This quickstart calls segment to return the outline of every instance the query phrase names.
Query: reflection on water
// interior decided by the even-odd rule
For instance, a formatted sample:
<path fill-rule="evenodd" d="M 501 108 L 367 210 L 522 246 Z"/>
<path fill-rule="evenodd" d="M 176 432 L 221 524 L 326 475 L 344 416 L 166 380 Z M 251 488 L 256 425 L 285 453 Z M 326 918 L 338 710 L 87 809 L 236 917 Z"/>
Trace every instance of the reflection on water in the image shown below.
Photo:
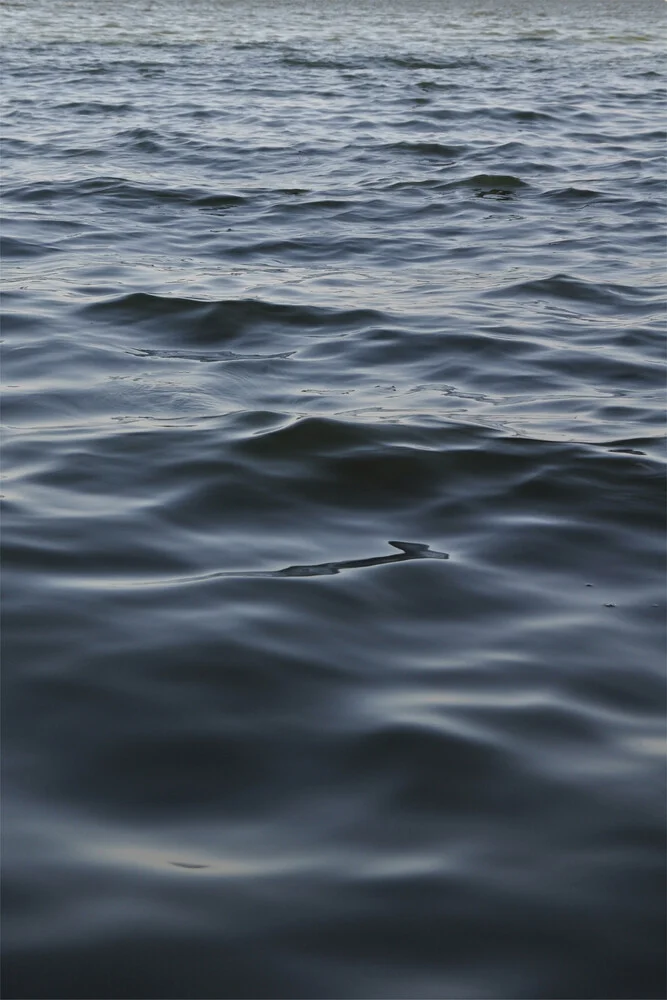
<path fill-rule="evenodd" d="M 55 11 L 40 0 L 15 0 L 4 9 L 6 123 L 3 494 L 4 994 L 7 998 L 223 998 L 656 1000 L 664 995 L 664 652 L 664 313 L 661 286 L 665 83 L 656 3 L 441 2 L 274 4 L 73 1 Z"/>

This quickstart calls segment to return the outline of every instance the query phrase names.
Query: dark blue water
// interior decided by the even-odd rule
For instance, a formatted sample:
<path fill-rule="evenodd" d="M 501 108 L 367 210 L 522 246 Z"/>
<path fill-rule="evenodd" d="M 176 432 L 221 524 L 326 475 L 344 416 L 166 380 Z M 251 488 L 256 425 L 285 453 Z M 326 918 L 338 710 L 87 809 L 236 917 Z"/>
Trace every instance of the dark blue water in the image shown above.
<path fill-rule="evenodd" d="M 4 998 L 192 998 L 340 1000 L 654 1000 L 665 992 L 664 183 L 665 3 L 438 0 L 288 3 L 13 0 L 3 6 L 4 196 L 4 628 Z"/>

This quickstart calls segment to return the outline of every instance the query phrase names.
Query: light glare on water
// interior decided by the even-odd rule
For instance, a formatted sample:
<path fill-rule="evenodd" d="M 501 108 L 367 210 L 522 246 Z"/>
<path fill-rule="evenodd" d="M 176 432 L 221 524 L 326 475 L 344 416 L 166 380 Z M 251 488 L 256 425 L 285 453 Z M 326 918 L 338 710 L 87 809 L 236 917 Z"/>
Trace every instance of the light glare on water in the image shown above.
<path fill-rule="evenodd" d="M 664 97 L 664 9 L 659 1 L 376 3 L 105 2 L 14 0 L 3 9 L 5 125 L 3 418 L 4 994 L 8 998 L 290 998 L 389 1000 L 657 1000 L 664 995 Z"/>

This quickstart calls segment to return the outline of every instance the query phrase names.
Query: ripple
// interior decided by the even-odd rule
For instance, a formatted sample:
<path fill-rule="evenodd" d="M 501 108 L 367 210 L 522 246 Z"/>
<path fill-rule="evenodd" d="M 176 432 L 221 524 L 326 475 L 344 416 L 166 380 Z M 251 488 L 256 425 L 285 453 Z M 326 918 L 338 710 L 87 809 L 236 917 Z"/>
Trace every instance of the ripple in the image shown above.
<path fill-rule="evenodd" d="M 636 312 L 654 311 L 657 299 L 651 291 L 637 287 L 618 284 L 585 281 L 565 274 L 556 274 L 550 277 L 540 280 L 519 283 L 494 292 L 496 296 L 521 295 L 570 300 L 579 303 L 589 303 L 595 306 L 603 305 L 610 308 Z"/>
<path fill-rule="evenodd" d="M 5 847 L 3 991 L 11 997 L 355 997 L 380 1000 L 528 997 L 659 998 L 664 988 L 664 509 L 664 314 L 661 296 L 662 112 L 652 0 L 599 10 L 463 4 L 447 13 L 436 0 L 408 7 L 226 3 L 114 5 L 75 0 L 53 12 L 43 0 L 10 0 L 3 17 L 6 117 L 4 258 L 3 644 Z"/>

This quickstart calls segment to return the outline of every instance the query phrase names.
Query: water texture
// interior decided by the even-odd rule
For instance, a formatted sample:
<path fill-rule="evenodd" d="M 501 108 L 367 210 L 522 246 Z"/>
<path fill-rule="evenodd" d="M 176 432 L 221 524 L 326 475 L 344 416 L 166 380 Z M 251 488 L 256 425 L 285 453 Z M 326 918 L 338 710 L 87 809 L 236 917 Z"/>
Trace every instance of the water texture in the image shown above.
<path fill-rule="evenodd" d="M 665 4 L 657 0 L 332 2 L 10 1 L 2 8 L 4 135 L 3 551 L 4 998 L 287 1000 L 655 1000 L 665 991 L 664 203 Z"/>

